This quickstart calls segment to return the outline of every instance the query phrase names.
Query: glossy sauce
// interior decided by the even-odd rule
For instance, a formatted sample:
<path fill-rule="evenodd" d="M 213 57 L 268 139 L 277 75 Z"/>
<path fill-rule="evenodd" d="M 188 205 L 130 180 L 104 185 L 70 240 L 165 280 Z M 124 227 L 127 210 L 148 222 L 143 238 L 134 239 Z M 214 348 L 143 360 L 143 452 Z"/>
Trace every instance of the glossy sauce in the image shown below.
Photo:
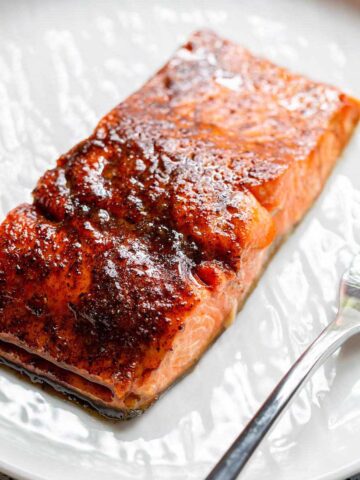
<path fill-rule="evenodd" d="M 59 159 L 56 168 L 45 173 L 34 190 L 32 205 L 22 205 L 9 213 L 0 230 L 0 328 L 3 338 L 95 383 L 100 383 L 131 406 L 135 399 L 131 388 L 136 382 L 145 384 L 174 346 L 188 319 L 208 296 L 220 292 L 235 278 L 242 280 L 239 293 L 249 289 L 256 276 L 254 268 L 247 268 L 248 262 L 294 225 L 316 196 L 359 114 L 354 102 L 334 88 L 313 82 L 251 55 L 248 51 L 206 30 L 195 34 L 151 80 L 102 119 L 92 135 Z M 324 153 L 315 151 L 325 135 L 335 140 Z M 343 119 L 348 117 L 349 126 L 343 128 Z M 335 118 L 335 128 L 328 129 Z"/>

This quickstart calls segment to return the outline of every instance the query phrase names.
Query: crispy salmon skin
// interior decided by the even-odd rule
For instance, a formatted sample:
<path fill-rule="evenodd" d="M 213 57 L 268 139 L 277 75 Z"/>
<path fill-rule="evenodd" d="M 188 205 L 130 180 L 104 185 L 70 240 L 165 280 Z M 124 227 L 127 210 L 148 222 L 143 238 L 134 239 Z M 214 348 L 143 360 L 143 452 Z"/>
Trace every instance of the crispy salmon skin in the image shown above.
<path fill-rule="evenodd" d="M 59 158 L 55 168 L 44 173 L 33 193 L 33 203 L 20 205 L 9 213 L 0 228 L 0 357 L 9 364 L 82 398 L 106 414 L 126 418 L 143 411 L 174 381 L 188 370 L 233 317 L 262 270 L 275 246 L 299 221 L 317 196 L 360 116 L 359 103 L 333 87 L 314 82 L 253 55 L 243 48 L 208 31 L 201 31 L 192 35 L 163 68 L 141 88 L 103 118 L 90 137 Z"/>

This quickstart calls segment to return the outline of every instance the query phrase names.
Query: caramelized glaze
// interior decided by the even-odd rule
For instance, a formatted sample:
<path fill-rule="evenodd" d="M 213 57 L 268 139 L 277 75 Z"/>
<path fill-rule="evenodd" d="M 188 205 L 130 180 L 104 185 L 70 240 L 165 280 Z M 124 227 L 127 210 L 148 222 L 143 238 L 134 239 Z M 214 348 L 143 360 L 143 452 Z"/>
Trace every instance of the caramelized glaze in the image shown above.
<path fill-rule="evenodd" d="M 69 373 L 53 375 L 60 383 L 74 385 L 69 379 L 61 380 L 61 375 L 75 374 L 110 389 L 111 399 L 104 398 L 104 393 L 93 393 L 105 404 L 117 396 L 123 407 L 149 403 L 149 398 L 142 399 L 132 389 L 132 385 L 144 384 L 173 348 L 175 341 L 206 299 L 222 293 L 226 285 L 238 282 L 231 291 L 238 296 L 249 289 L 261 267 L 261 262 L 248 274 L 256 256 L 299 220 L 320 189 L 331 166 L 357 120 L 359 112 L 354 102 L 334 88 L 313 82 L 251 55 L 248 51 L 205 30 L 194 35 L 151 80 L 102 119 L 92 135 L 58 160 L 56 167 L 43 175 L 33 193 L 33 205 L 21 205 L 9 213 L 0 230 L 0 339 L 44 359 L 38 369 L 51 376 L 50 362 Z M 340 139 L 331 156 L 312 155 L 339 112 L 335 137 Z M 294 177 L 302 189 L 308 181 L 310 195 L 299 194 L 299 209 L 292 211 L 288 197 L 294 195 Z M 219 330 L 232 308 L 231 303 L 223 310 Z M 32 362 L 27 355 L 18 361 L 22 366 Z M 350 126 L 342 128 L 345 116 Z"/>

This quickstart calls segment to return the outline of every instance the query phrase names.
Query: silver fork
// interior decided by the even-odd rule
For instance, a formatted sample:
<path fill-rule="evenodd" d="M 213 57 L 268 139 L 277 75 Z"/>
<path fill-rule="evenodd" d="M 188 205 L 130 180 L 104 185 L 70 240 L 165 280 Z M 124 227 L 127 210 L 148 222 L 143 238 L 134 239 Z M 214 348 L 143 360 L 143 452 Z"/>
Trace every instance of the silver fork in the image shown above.
<path fill-rule="evenodd" d="M 350 267 L 343 275 L 340 286 L 340 306 L 336 317 L 322 332 L 293 365 L 278 384 L 254 416 L 208 476 L 206 480 L 235 480 L 244 467 L 259 444 L 293 397 L 308 378 L 342 345 L 351 337 L 360 332 L 360 253 L 354 257 Z"/>

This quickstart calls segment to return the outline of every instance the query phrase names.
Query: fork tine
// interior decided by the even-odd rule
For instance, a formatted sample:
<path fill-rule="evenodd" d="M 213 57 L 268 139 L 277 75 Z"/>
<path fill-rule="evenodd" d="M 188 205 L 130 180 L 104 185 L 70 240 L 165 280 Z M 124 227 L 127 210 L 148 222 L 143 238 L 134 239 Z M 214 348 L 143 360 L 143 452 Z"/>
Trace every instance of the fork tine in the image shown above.
<path fill-rule="evenodd" d="M 360 298 L 360 252 L 354 256 L 354 257 L 349 268 L 345 272 L 342 279 L 341 283 L 340 296 L 340 305 L 344 306 L 348 304 L 349 300 L 352 302 L 355 301 L 356 305 L 360 306 L 359 302 Z"/>

